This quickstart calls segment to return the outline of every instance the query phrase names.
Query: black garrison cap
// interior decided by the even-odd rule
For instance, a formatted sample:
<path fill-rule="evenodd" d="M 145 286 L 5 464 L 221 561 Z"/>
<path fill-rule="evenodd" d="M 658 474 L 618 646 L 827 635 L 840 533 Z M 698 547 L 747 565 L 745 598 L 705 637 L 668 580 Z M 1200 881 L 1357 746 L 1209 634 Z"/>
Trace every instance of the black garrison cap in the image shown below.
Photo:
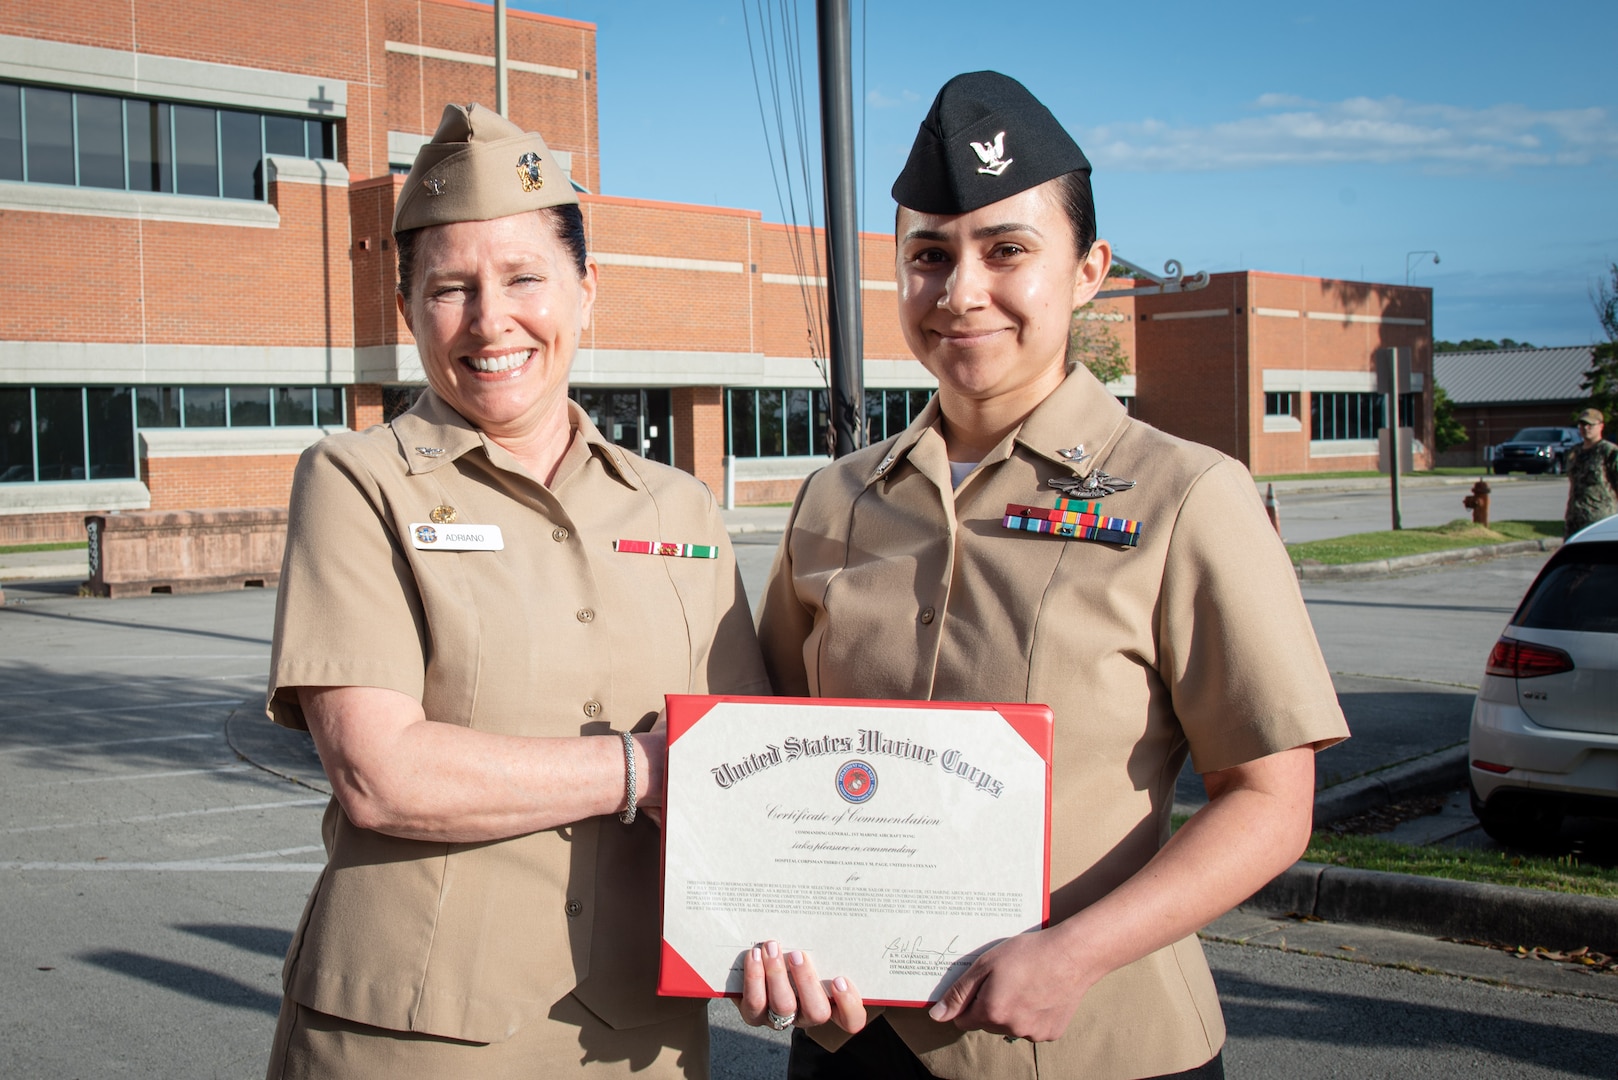
<path fill-rule="evenodd" d="M 1011 196 L 1068 172 L 1092 168 L 1082 151 L 1045 106 L 1017 81 L 997 72 L 983 71 L 958 75 L 941 88 L 919 130 L 905 166 L 892 188 L 892 197 L 901 205 L 924 213 L 945 214 L 965 213 Z"/>

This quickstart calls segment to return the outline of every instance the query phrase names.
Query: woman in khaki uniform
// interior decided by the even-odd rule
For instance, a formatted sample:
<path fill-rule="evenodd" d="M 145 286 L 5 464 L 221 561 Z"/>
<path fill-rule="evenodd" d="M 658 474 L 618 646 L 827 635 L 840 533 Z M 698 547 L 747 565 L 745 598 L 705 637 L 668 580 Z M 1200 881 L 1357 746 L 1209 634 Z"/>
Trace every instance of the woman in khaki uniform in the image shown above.
<path fill-rule="evenodd" d="M 1250 477 L 1238 462 L 1135 421 L 1084 367 L 1065 363 L 1071 314 L 1094 296 L 1109 273 L 1110 247 L 1096 236 L 1087 160 L 1049 112 L 1013 79 L 983 71 L 954 78 L 939 92 L 895 187 L 899 316 L 911 351 L 939 379 L 938 395 L 904 433 L 817 472 L 801 490 L 760 611 L 760 640 L 776 692 L 835 697 L 1043 702 L 1055 711 L 1050 928 L 1013 937 L 981 956 L 932 1009 L 866 1010 L 846 980 L 820 985 L 806 956 L 771 943 L 747 957 L 741 1014 L 749 1022 L 795 1021 L 790 1077 L 1219 1078 L 1224 1028 L 1212 979 L 1194 932 L 1254 892 L 1302 852 L 1310 829 L 1315 750 L 1348 734 L 1285 553 L 1264 515 Z M 1174 784 L 1188 752 L 1204 779 L 1210 802 L 1170 839 Z"/>
<path fill-rule="evenodd" d="M 656 997 L 658 830 L 644 811 L 661 806 L 666 744 L 657 719 L 665 692 L 751 693 L 766 688 L 749 614 L 721 519 L 707 489 L 685 473 L 629 455 L 605 440 L 567 395 L 567 375 L 596 294 L 596 266 L 586 255 L 578 198 L 540 138 L 477 106 L 451 106 L 402 187 L 393 224 L 400 261 L 399 308 L 414 334 L 431 389 L 392 424 L 326 439 L 305 454 L 296 473 L 267 708 L 277 723 L 310 729 L 335 792 L 323 825 L 328 859 L 290 948 L 269 1077 L 546 1077 L 579 1069 L 595 1076 L 707 1076 L 709 1051 L 703 1002 Z"/>

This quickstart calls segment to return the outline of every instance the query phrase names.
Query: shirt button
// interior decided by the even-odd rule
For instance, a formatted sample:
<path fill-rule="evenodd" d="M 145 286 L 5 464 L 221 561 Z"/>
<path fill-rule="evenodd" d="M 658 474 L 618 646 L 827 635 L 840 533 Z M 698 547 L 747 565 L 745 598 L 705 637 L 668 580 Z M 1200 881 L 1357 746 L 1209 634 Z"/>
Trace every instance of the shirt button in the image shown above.
<path fill-rule="evenodd" d="M 932 606 L 921 611 L 920 618 L 921 623 L 925 625 L 929 625 L 935 620 L 935 610 Z"/>
<path fill-rule="evenodd" d="M 565 909 L 566 913 L 570 918 L 577 917 L 583 913 L 583 905 L 578 899 L 571 899 L 566 902 Z"/>
<path fill-rule="evenodd" d="M 600 713 L 602 706 L 598 701 L 592 699 L 585 702 L 583 708 L 584 714 L 588 717 L 593 718 Z"/>
<path fill-rule="evenodd" d="M 591 623 L 595 617 L 595 612 L 589 608 L 581 608 L 576 613 L 576 619 L 582 623 Z"/>
<path fill-rule="evenodd" d="M 557 542 L 562 542 L 567 540 L 570 534 L 566 527 L 559 526 L 553 530 L 552 535 L 553 540 Z"/>

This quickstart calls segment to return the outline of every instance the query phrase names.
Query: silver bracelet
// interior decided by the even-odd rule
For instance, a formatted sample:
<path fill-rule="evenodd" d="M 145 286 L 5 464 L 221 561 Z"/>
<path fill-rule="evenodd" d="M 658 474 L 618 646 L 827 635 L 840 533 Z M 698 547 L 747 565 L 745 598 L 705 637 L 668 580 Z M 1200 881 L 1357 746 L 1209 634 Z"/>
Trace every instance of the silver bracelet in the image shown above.
<path fill-rule="evenodd" d="M 626 781 L 626 809 L 618 815 L 620 821 L 627 826 L 635 821 L 637 814 L 637 773 L 635 757 L 635 743 L 631 733 L 625 732 L 620 734 L 624 745 Z"/>

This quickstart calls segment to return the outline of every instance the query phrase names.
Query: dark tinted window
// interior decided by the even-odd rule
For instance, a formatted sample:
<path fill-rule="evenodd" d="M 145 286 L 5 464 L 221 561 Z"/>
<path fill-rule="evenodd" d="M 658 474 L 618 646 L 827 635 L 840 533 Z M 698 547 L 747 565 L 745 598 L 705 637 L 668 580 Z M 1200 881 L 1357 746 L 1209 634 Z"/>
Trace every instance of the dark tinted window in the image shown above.
<path fill-rule="evenodd" d="M 124 167 L 124 125 L 121 99 L 83 93 L 76 95 L 79 172 L 79 185 L 121 190 L 125 188 Z"/>
<path fill-rule="evenodd" d="M 270 411 L 270 389 L 266 387 L 233 387 L 230 392 L 230 424 L 234 427 L 252 427 L 269 426 L 271 422 Z"/>
<path fill-rule="evenodd" d="M 0 85 L 0 180 L 10 180 L 19 181 L 23 179 L 22 158 L 21 95 L 19 86 Z"/>
<path fill-rule="evenodd" d="M 305 138 L 305 122 L 299 118 L 282 116 L 265 116 L 264 121 L 265 153 L 299 157 L 306 157 Z"/>
<path fill-rule="evenodd" d="M 171 108 L 165 104 L 131 101 L 127 105 L 127 119 L 130 191 L 169 192 L 173 187 L 170 123 Z"/>
<path fill-rule="evenodd" d="M 1560 550 L 1533 584 L 1513 620 L 1513 625 L 1542 629 L 1618 633 L 1618 543 L 1588 543 L 1570 545 Z"/>
<path fill-rule="evenodd" d="M 139 426 L 145 428 L 165 428 L 181 426 L 179 387 L 144 386 L 137 389 L 137 418 Z"/>
<path fill-rule="evenodd" d="M 1560 430 L 1553 428 L 1532 428 L 1520 430 L 1514 437 L 1512 441 L 1529 442 L 1553 442 L 1560 441 L 1561 437 Z"/>
<path fill-rule="evenodd" d="M 180 194 L 214 196 L 220 195 L 219 177 L 217 109 L 175 104 L 173 114 L 177 190 Z"/>
<path fill-rule="evenodd" d="M 260 114 L 221 110 L 219 116 L 223 194 L 226 198 L 257 199 L 262 198 L 262 122 Z"/>
<path fill-rule="evenodd" d="M 730 407 L 729 427 L 730 453 L 739 458 L 750 458 L 758 456 L 755 402 L 755 392 L 751 389 L 736 389 L 727 391 Z"/>
<path fill-rule="evenodd" d="M 317 387 L 315 391 L 317 412 L 315 423 L 324 426 L 340 426 L 346 421 L 344 397 L 344 389 L 340 387 Z M 416 397 L 421 391 L 416 388 Z"/>
<path fill-rule="evenodd" d="M 27 179 L 32 182 L 75 184 L 73 145 L 72 96 L 70 92 L 29 87 L 23 92 L 27 119 Z"/>
<path fill-rule="evenodd" d="M 306 387 L 280 388 L 276 391 L 274 417 L 277 426 L 312 426 L 314 422 L 313 401 L 313 389 Z"/>
<path fill-rule="evenodd" d="M 184 426 L 188 428 L 197 427 L 225 427 L 226 423 L 225 387 L 189 387 L 184 389 Z"/>
<path fill-rule="evenodd" d="M 92 388 L 87 389 L 86 398 L 91 479 L 131 479 L 135 477 L 134 442 L 131 407 L 131 391 L 127 388 Z"/>
<path fill-rule="evenodd" d="M 39 465 L 38 479 L 42 481 L 85 480 L 85 442 L 83 392 L 78 388 L 42 388 L 35 390 Z"/>
<path fill-rule="evenodd" d="M 33 460 L 33 448 L 30 391 L 25 388 L 0 388 L 0 483 L 29 482 L 34 481 Z"/>
<path fill-rule="evenodd" d="M 784 391 L 777 389 L 759 389 L 758 394 L 758 443 L 760 456 L 778 457 L 784 454 L 783 427 L 784 416 L 783 399 Z"/>

